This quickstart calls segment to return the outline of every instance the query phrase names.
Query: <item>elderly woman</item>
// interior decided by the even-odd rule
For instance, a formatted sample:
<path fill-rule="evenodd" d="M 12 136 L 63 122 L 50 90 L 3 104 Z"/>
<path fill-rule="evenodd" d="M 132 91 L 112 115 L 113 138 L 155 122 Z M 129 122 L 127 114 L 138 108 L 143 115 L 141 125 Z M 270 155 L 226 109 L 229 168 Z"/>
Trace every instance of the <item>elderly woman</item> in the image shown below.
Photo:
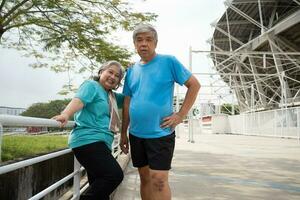
<path fill-rule="evenodd" d="M 101 66 L 99 70 L 98 75 L 94 80 L 87 80 L 83 82 L 75 96 L 61 114 L 52 118 L 58 121 L 64 126 L 68 121 L 69 117 L 74 114 L 75 126 L 69 137 L 69 145 L 72 149 L 77 159 L 81 164 L 86 169 L 90 186 L 85 193 L 79 199 L 89 199 L 108 200 L 110 195 L 121 182 L 123 179 L 123 172 L 116 160 L 111 154 L 112 143 L 114 138 L 114 134 L 118 131 L 120 123 L 117 107 L 122 107 L 124 96 L 111 91 L 118 87 L 123 76 L 123 72 L 121 64 L 115 61 L 109 61 Z"/>

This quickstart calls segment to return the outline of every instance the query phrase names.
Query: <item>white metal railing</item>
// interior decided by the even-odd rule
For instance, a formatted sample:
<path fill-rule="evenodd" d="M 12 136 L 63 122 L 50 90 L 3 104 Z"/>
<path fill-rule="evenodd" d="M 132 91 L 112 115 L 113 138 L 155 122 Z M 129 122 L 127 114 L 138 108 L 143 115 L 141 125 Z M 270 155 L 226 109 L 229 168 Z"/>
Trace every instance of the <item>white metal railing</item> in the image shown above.
<path fill-rule="evenodd" d="M 244 113 L 237 115 L 233 115 L 219 114 L 211 115 L 212 119 L 211 121 L 207 122 L 200 121 L 201 124 L 199 125 L 200 131 L 207 133 L 210 128 L 212 133 L 229 133 L 246 135 L 261 136 L 279 137 L 286 138 L 294 138 L 300 140 L 300 107 L 293 107 L 291 108 L 284 108 L 280 109 L 249 113 Z M 224 118 L 220 118 L 221 115 Z"/>
<path fill-rule="evenodd" d="M 0 160 L 1 158 L 1 151 L 3 132 L 3 126 L 11 126 L 15 127 L 22 126 L 50 127 L 60 127 L 60 123 L 54 120 L 50 119 L 35 118 L 31 117 L 26 117 L 7 115 L 0 115 Z M 76 200 L 79 199 L 81 190 L 80 189 L 80 185 L 81 173 L 80 173 L 83 169 L 75 157 L 74 158 L 74 171 L 70 174 L 65 177 L 37 194 L 31 197 L 30 200 L 36 200 L 40 199 L 66 182 L 72 178 L 73 178 L 73 195 L 72 200 Z M 0 175 L 5 173 L 41 162 L 47 160 L 66 154 L 71 152 L 71 149 L 67 149 L 60 151 L 30 159 L 11 164 L 0 167 Z M 113 156 L 117 157 L 121 152 L 119 145 L 119 141 L 120 133 L 115 136 L 114 142 L 112 147 L 113 151 Z M 67 123 L 66 127 L 73 127 L 75 123 L 71 121 Z"/>
<path fill-rule="evenodd" d="M 18 162 L 12 164 L 6 165 L 0 167 L 0 174 L 4 174 L 15 170 L 18 169 L 32 165 L 47 160 L 63 155 L 64 155 L 71 152 L 71 149 L 66 149 L 56 152 L 52 153 L 26 160 Z"/>
<path fill-rule="evenodd" d="M 231 132 L 234 133 L 249 135 L 270 136 L 275 137 L 279 137 L 296 138 L 300 141 L 300 107 L 295 107 L 293 108 L 285 108 L 260 112 L 250 113 L 244 113 L 239 115 L 229 116 L 229 121 Z M 241 123 L 235 123 L 237 122 L 243 122 Z"/>

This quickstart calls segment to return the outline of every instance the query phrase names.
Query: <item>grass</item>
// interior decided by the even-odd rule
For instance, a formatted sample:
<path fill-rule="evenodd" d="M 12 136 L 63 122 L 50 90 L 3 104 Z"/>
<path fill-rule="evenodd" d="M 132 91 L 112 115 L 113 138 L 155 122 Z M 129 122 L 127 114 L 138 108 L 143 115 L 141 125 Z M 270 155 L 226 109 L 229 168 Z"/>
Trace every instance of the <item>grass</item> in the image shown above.
<path fill-rule="evenodd" d="M 66 136 L 56 135 L 57 136 L 45 135 L 34 136 L 28 135 L 16 135 L 12 136 L 3 136 L 2 147 L 2 162 L 13 160 L 21 158 L 32 157 L 36 155 L 43 154 L 49 152 L 50 152 L 61 149 L 67 148 L 67 138 Z"/>

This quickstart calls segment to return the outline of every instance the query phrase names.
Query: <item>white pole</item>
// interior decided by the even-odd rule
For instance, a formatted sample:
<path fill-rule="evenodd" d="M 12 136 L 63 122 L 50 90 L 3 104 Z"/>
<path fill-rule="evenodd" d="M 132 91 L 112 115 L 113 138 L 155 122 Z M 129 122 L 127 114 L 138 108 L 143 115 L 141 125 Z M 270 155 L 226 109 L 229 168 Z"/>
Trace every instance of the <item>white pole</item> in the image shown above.
<path fill-rule="evenodd" d="M 1 123 L 0 124 L 0 164 L 2 161 L 2 147 L 3 133 L 3 127 Z"/>
<path fill-rule="evenodd" d="M 191 121 L 192 120 L 192 116 L 191 109 L 188 114 L 188 120 L 189 130 L 188 128 L 189 132 L 189 140 L 187 141 L 192 142 L 192 136 L 193 132 L 192 128 L 193 129 Z M 189 69 L 192 74 L 192 52 L 193 54 L 192 49 L 192 48 L 190 45 L 189 50 Z"/>
<path fill-rule="evenodd" d="M 216 114 L 221 114 L 221 96 L 219 94 L 218 99 L 218 113 Z"/>
<path fill-rule="evenodd" d="M 283 136 L 283 133 L 284 121 L 282 120 L 286 119 L 286 111 L 284 116 L 285 97 L 285 85 L 284 76 L 284 72 L 282 72 L 281 75 L 281 136 Z"/>
<path fill-rule="evenodd" d="M 243 120 L 243 134 L 247 135 L 246 134 L 246 123 L 245 125 L 246 121 L 246 119 L 245 121 L 246 116 L 243 112 L 242 116 Z"/>
<path fill-rule="evenodd" d="M 176 84 L 176 112 L 179 112 L 179 86 L 180 85 Z M 176 135 L 179 139 L 180 137 L 179 128 L 180 124 L 176 126 Z"/>
<path fill-rule="evenodd" d="M 80 170 L 81 166 L 79 162 L 78 161 L 74 155 L 74 172 L 77 171 L 77 173 L 78 174 L 74 175 L 73 182 L 73 199 L 78 200 L 79 200 L 80 194 L 80 184 L 81 174 Z"/>
<path fill-rule="evenodd" d="M 254 100 L 255 102 L 254 97 L 254 84 L 251 84 L 251 123 L 250 125 L 251 129 L 251 133 L 250 133 L 251 135 L 255 126 L 254 125 L 254 104 L 255 104 Z"/>
<path fill-rule="evenodd" d="M 277 110 L 274 110 L 274 117 L 275 115 L 274 120 L 274 126 L 273 124 L 274 128 L 275 132 L 274 130 L 276 136 L 278 136 L 277 125 L 278 118 L 277 114 Z"/>
<path fill-rule="evenodd" d="M 232 77 L 230 74 L 229 80 L 229 84 L 232 96 L 231 109 L 231 115 L 234 115 L 235 114 L 234 109 L 234 99 L 232 87 Z"/>
<path fill-rule="evenodd" d="M 298 107 L 297 110 L 297 123 L 298 137 L 298 142 L 300 145 L 300 110 Z"/>
<path fill-rule="evenodd" d="M 255 111 L 254 110 L 254 105 L 255 103 L 254 100 L 255 102 L 254 97 L 254 84 L 251 84 L 251 112 Z"/>

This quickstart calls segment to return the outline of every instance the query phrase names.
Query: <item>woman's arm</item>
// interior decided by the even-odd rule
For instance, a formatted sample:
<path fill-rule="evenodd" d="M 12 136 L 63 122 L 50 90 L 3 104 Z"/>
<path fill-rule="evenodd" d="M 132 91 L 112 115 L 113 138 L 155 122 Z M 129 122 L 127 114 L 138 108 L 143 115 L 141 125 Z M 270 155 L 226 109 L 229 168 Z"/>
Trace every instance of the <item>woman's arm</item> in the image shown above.
<path fill-rule="evenodd" d="M 57 115 L 52 118 L 59 122 L 61 122 L 61 127 L 65 126 L 67 123 L 69 118 L 76 112 L 82 109 L 84 105 L 80 99 L 78 98 L 73 98 L 69 104 L 67 106 L 61 113 L 60 115 Z"/>

